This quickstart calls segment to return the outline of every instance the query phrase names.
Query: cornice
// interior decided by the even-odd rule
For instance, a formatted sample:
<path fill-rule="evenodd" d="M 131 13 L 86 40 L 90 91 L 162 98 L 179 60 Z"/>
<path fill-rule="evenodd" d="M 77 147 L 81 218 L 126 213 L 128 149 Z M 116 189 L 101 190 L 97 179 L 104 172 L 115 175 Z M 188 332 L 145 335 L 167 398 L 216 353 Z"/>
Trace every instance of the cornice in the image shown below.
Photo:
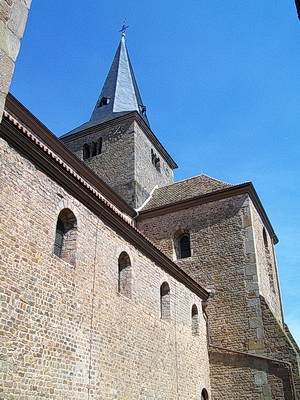
<path fill-rule="evenodd" d="M 249 196 L 258 212 L 275 245 L 278 243 L 278 239 L 254 187 L 251 182 L 246 182 L 241 184 L 222 189 L 212 192 L 176 202 L 153 208 L 145 211 L 141 210 L 136 220 L 139 221 L 152 218 L 179 211 L 207 203 L 217 201 L 231 197 L 245 194 Z"/>
<path fill-rule="evenodd" d="M 125 239 L 131 243 L 149 258 L 202 299 L 207 300 L 209 296 L 209 292 L 195 281 L 186 273 L 182 270 L 146 237 L 133 226 L 133 224 L 93 186 L 85 179 L 77 173 L 73 166 L 67 163 L 49 147 L 11 115 L 6 110 L 4 113 L 0 131 L 2 137 L 22 154 L 36 165 L 40 169 L 88 208 Z M 53 136 L 52 140 L 60 141 Z"/>

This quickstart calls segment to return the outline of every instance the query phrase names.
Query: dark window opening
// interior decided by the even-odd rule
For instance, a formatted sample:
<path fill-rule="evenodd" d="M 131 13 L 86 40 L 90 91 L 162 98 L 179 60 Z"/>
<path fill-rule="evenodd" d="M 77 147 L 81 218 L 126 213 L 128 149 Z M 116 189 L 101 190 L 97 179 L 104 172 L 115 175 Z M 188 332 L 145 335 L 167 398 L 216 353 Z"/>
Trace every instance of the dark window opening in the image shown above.
<path fill-rule="evenodd" d="M 71 264 L 75 265 L 76 248 L 77 230 L 77 221 L 75 216 L 70 209 L 63 209 L 59 214 L 57 221 L 56 228 L 55 239 L 53 249 L 53 253 L 57 256 Z"/>
<path fill-rule="evenodd" d="M 84 144 L 83 147 L 83 160 L 85 160 L 89 158 L 94 157 L 102 153 L 102 138 L 99 138 L 97 142 L 93 142 L 90 144 Z"/>
<path fill-rule="evenodd" d="M 167 282 L 165 282 L 161 285 L 160 290 L 160 305 L 161 319 L 165 320 L 169 320 L 170 318 L 170 288 Z"/>
<path fill-rule="evenodd" d="M 264 227 L 263 230 L 263 238 L 265 249 L 268 250 L 268 241 L 266 231 Z"/>
<path fill-rule="evenodd" d="M 189 235 L 185 234 L 179 238 L 180 259 L 181 258 L 186 258 L 191 256 L 190 238 Z"/>
<path fill-rule="evenodd" d="M 91 147 L 91 157 L 93 157 L 97 155 L 97 144 L 96 142 L 92 142 Z"/>
<path fill-rule="evenodd" d="M 142 115 L 146 115 L 146 106 L 142 105 L 140 105 L 140 108 Z"/>
<path fill-rule="evenodd" d="M 90 146 L 88 144 L 84 144 L 83 149 L 83 158 L 84 160 L 90 158 Z"/>
<path fill-rule="evenodd" d="M 197 336 L 199 335 L 199 318 L 198 309 L 196 305 L 194 304 L 192 307 L 191 313 L 192 325 L 192 335 Z"/>
<path fill-rule="evenodd" d="M 152 148 L 151 151 L 151 160 L 153 165 L 154 165 L 158 172 L 161 172 L 160 160 L 159 157 L 157 157 Z"/>
<path fill-rule="evenodd" d="M 131 293 L 132 271 L 131 262 L 129 256 L 126 252 L 122 252 L 119 257 L 118 264 L 118 292 L 125 296 L 129 298 L 131 298 Z"/>
<path fill-rule="evenodd" d="M 201 393 L 201 400 L 208 400 L 208 393 L 206 389 L 203 389 Z"/>
<path fill-rule="evenodd" d="M 109 98 L 105 97 L 102 97 L 98 106 L 99 109 L 101 107 L 109 104 Z"/>

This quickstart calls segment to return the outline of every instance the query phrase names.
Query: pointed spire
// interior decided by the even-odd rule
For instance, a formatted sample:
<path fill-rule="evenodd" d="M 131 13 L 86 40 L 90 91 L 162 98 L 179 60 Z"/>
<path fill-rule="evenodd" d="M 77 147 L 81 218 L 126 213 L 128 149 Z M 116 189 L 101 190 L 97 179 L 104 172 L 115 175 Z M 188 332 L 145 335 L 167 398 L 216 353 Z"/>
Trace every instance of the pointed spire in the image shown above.
<path fill-rule="evenodd" d="M 149 127 L 149 123 L 146 114 L 146 108 L 143 104 L 134 75 L 132 67 L 125 43 L 125 33 L 122 32 L 121 42 L 120 42 L 110 69 L 100 95 L 90 119 L 92 121 L 101 120 L 101 122 L 114 118 L 124 113 L 137 110 Z"/>

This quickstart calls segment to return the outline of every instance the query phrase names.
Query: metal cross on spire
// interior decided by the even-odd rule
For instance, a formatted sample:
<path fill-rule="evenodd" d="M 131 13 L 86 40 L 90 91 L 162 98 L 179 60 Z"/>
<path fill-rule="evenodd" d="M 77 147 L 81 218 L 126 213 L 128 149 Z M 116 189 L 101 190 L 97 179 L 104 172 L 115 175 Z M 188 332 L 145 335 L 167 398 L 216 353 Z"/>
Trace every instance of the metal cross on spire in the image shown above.
<path fill-rule="evenodd" d="M 118 31 L 122 33 L 122 36 L 125 36 L 125 33 L 126 29 L 130 26 L 126 26 L 125 22 L 126 24 L 126 18 L 123 22 L 123 24 L 121 29 L 122 30 Z"/>

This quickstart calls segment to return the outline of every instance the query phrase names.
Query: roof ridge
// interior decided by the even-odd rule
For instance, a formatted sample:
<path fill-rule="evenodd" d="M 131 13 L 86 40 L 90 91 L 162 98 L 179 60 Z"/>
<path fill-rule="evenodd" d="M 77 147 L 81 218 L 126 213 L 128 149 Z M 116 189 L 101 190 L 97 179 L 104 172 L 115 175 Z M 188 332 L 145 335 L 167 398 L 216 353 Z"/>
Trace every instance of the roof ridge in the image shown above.
<path fill-rule="evenodd" d="M 213 180 L 217 182 L 218 182 L 232 186 L 236 186 L 238 184 L 233 184 L 223 181 L 220 180 L 212 177 L 206 174 L 201 173 L 201 174 L 191 177 L 183 179 L 180 180 L 167 185 L 162 186 L 157 189 L 157 190 L 165 188 L 187 181 L 203 176 Z"/>

